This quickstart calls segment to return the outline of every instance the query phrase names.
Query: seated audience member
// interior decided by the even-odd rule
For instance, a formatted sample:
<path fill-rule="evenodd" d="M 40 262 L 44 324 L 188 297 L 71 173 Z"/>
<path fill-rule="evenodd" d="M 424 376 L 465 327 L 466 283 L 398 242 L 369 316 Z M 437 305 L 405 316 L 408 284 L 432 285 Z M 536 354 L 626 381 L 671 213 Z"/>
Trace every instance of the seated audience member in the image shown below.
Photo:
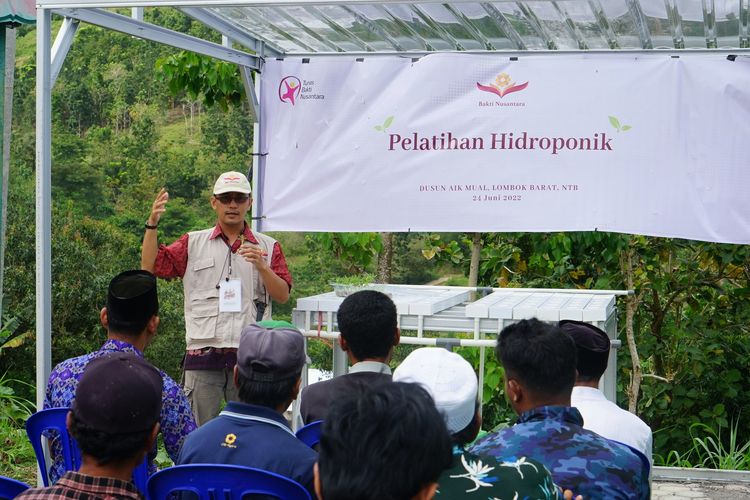
<path fill-rule="evenodd" d="M 319 500 L 427 500 L 433 498 L 441 472 L 451 465 L 451 443 L 446 427 L 429 394 L 421 386 L 405 383 L 378 384 L 370 389 L 343 396 L 333 402 L 328 418 L 323 423 L 320 445 L 320 456 L 315 468 L 315 488 Z"/>
<path fill-rule="evenodd" d="M 502 498 L 557 499 L 562 498 L 549 472 L 544 465 L 533 459 L 521 456 L 507 461 L 501 461 L 489 456 L 480 456 L 465 451 L 464 447 L 475 439 L 481 427 L 481 418 L 477 396 L 477 377 L 471 365 L 459 355 L 442 348 L 421 348 L 410 353 L 396 369 L 393 376 L 394 382 L 410 382 L 420 384 L 431 394 L 438 410 L 442 415 L 453 442 L 453 466 L 441 474 L 436 499 Z"/>
<path fill-rule="evenodd" d="M 289 323 L 278 321 L 264 321 L 246 326 L 241 333 L 234 372 L 234 382 L 238 389 L 240 402 L 229 402 L 219 415 L 199 428 L 185 439 L 177 464 L 209 463 L 241 465 L 270 471 L 293 479 L 308 489 L 313 496 L 313 467 L 317 457 L 317 453 L 297 439 L 283 416 L 283 412 L 297 396 L 301 381 L 301 371 L 306 361 L 303 335 Z"/>
<path fill-rule="evenodd" d="M 577 376 L 571 397 L 571 405 L 578 409 L 584 420 L 583 427 L 610 439 L 627 444 L 644 454 L 651 461 L 652 459 L 652 433 L 650 427 L 635 415 L 621 408 L 607 399 L 599 389 L 599 382 L 607 367 L 610 349 L 610 339 L 604 331 L 590 324 L 571 320 L 564 320 L 559 323 L 560 328 L 574 340 L 577 351 Z"/>
<path fill-rule="evenodd" d="M 162 378 L 158 370 L 134 353 L 118 353 L 114 352 L 98 357 L 89 363 L 78 382 L 73 403 L 67 418 L 67 429 L 76 440 L 81 452 L 83 462 L 78 472 L 68 471 L 52 486 L 27 490 L 16 498 L 31 499 L 140 499 L 144 498 L 131 481 L 133 471 L 144 459 L 145 454 L 153 448 L 159 429 L 159 422 L 162 405 Z"/>
<path fill-rule="evenodd" d="M 612 441 L 583 428 L 583 420 L 577 409 L 570 407 L 570 397 L 576 374 L 576 349 L 573 340 L 558 327 L 531 318 L 503 328 L 499 336 L 496 352 L 505 370 L 504 383 L 505 392 L 513 409 L 519 416 L 515 425 L 489 434 L 478 441 L 469 451 L 480 454 L 489 454 L 497 458 L 530 456 L 545 464 L 552 473 L 555 483 L 587 498 L 645 499 L 649 497 L 648 465 L 643 463 L 637 452 L 626 445 Z"/>
<path fill-rule="evenodd" d="M 100 311 L 100 320 L 107 332 L 107 339 L 99 350 L 82 356 L 68 359 L 58 364 L 51 372 L 46 390 L 44 408 L 67 407 L 72 406 L 77 385 L 87 365 L 96 358 L 113 353 L 131 353 L 143 358 L 143 351 L 155 337 L 159 323 L 156 277 L 147 271 L 133 270 L 123 272 L 112 279 L 109 285 L 106 306 Z M 163 382 L 163 400 L 159 422 L 166 450 L 172 460 L 176 460 L 183 441 L 196 427 L 191 408 L 180 386 L 164 372 L 160 371 Z M 53 437 L 51 441 L 53 463 L 50 473 L 50 479 L 55 482 L 64 472 L 61 446 Z M 149 455 L 149 473 L 157 471 L 153 459 L 157 454 L 155 448 Z"/>
<path fill-rule="evenodd" d="M 351 365 L 348 374 L 311 385 L 302 390 L 300 405 L 300 414 L 305 424 L 324 419 L 332 401 L 340 395 L 360 390 L 373 384 L 391 380 L 391 371 L 388 365 L 394 346 L 398 345 L 400 339 L 395 305 L 391 299 L 381 292 L 368 290 L 355 293 L 347 297 L 341 304 L 337 313 L 337 322 L 340 333 L 339 342 L 342 349 L 347 352 Z"/>

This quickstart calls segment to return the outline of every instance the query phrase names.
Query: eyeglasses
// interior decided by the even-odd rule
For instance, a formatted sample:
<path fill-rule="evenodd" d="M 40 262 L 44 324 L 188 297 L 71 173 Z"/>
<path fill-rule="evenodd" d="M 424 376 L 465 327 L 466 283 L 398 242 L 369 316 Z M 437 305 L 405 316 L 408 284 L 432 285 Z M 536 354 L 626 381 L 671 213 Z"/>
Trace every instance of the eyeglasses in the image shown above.
<path fill-rule="evenodd" d="M 229 204 L 233 201 L 238 204 L 242 204 L 250 199 L 250 195 L 242 193 L 224 193 L 214 196 L 220 203 L 225 204 Z"/>

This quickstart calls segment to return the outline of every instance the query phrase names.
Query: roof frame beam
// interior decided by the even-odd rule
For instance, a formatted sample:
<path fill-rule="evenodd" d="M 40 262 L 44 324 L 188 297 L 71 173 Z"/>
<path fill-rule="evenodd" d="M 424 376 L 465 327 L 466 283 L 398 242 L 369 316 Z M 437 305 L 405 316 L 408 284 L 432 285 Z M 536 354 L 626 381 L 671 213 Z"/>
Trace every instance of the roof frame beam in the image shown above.
<path fill-rule="evenodd" d="M 251 111 L 254 123 L 259 123 L 259 112 L 260 106 L 259 101 L 252 78 L 251 71 L 248 67 L 240 66 L 240 70 L 242 81 Z"/>
<path fill-rule="evenodd" d="M 65 59 L 71 47 L 80 23 L 78 20 L 66 17 L 61 26 L 51 50 L 51 67 L 50 84 L 53 88 L 61 70 Z"/>
<path fill-rule="evenodd" d="M 180 33 L 155 25 L 135 20 L 129 17 L 103 10 L 85 8 L 87 9 L 55 9 L 53 13 L 103 27 L 129 35 L 186 50 L 227 62 L 249 67 L 257 71 L 260 69 L 260 60 L 257 56 L 188 35 Z"/>
<path fill-rule="evenodd" d="M 35 0 L 39 6 L 45 8 L 79 8 L 150 7 L 202 7 L 206 8 L 229 7 L 266 7 L 320 5 L 341 5 L 342 2 L 335 0 Z M 346 0 L 346 5 L 404 5 L 410 2 L 403 0 L 382 0 L 378 3 L 371 0 Z M 419 4 L 445 4 L 447 0 L 419 0 Z M 454 4 L 470 3 L 475 5 L 478 0 L 450 0 Z M 500 3 L 514 3 L 515 0 L 494 0 Z"/>
<path fill-rule="evenodd" d="M 609 49 L 591 49 L 583 51 L 576 49 L 532 50 L 498 50 L 492 51 L 471 49 L 463 51 L 453 50 L 441 50 L 440 53 L 453 54 L 457 53 L 483 55 L 490 57 L 498 56 L 520 58 L 547 56 L 554 54 L 593 55 L 612 55 L 613 51 Z M 335 52 L 301 52 L 287 53 L 284 57 L 293 57 L 310 58 L 320 56 L 330 56 L 354 58 L 361 57 L 391 57 L 395 56 L 414 59 L 436 53 L 435 51 L 419 50 L 421 51 L 411 50 L 407 52 L 391 51 L 367 52 L 363 51 Z M 707 54 L 707 50 L 660 49 L 652 51 L 645 51 L 641 49 L 620 49 L 615 52 L 619 55 L 650 56 L 663 56 L 667 57 L 674 56 L 684 57 L 703 56 Z M 750 48 L 735 48 L 731 49 L 711 49 L 710 54 L 718 56 L 739 55 L 750 57 Z"/>

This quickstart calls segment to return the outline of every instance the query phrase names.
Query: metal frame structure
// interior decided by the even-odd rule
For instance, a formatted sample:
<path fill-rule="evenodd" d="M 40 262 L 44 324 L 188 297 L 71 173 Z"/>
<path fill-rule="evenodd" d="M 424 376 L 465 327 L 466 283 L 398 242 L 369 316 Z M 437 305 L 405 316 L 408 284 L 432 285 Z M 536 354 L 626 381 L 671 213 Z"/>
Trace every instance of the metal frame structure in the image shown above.
<path fill-rule="evenodd" d="M 52 315 L 51 236 L 51 91 L 81 21 L 239 65 L 255 120 L 253 160 L 255 211 L 263 217 L 259 180 L 265 161 L 257 147 L 260 128 L 258 108 L 258 79 L 253 86 L 251 72 L 262 72 L 264 57 L 311 57 L 340 55 L 352 57 L 394 56 L 419 57 L 442 50 L 512 56 L 569 52 L 605 52 L 629 53 L 655 49 L 682 55 L 708 51 L 731 54 L 750 53 L 750 0 L 735 0 L 733 12 L 722 11 L 728 4 L 710 0 L 679 2 L 675 0 L 498 0 L 486 2 L 479 0 L 422 0 L 418 2 L 401 0 L 215 0 L 37 0 L 36 201 L 36 262 L 37 404 L 41 406 L 51 365 L 51 319 Z M 220 33 L 225 44 L 214 43 L 144 22 L 144 8 L 174 7 Z M 65 17 L 53 46 L 51 38 L 51 14 Z M 106 9 L 131 8 L 130 17 Z M 247 50 L 231 48 L 232 43 Z"/>
<path fill-rule="evenodd" d="M 479 386 L 483 386 L 486 347 L 493 348 L 500 331 L 509 324 L 528 317 L 537 317 L 542 320 L 556 322 L 561 319 L 582 319 L 605 331 L 610 338 L 612 347 L 607 369 L 600 383 L 601 388 L 607 398 L 616 403 L 616 353 L 622 344 L 617 338 L 617 316 L 614 298 L 618 296 L 631 295 L 633 291 L 609 290 L 541 289 L 513 288 L 509 289 L 413 285 L 385 285 L 383 290 L 392 293 L 398 309 L 398 325 L 402 333 L 400 343 L 421 346 L 436 346 L 451 349 L 455 347 L 471 347 L 480 349 Z M 307 298 L 299 298 L 291 320 L 308 338 L 338 339 L 336 310 L 343 299 L 335 297 L 332 292 Z M 494 291 L 504 297 L 517 296 L 511 299 L 514 305 L 503 307 L 506 311 L 498 315 L 488 314 L 492 307 L 482 306 L 476 308 L 482 300 L 471 302 L 471 294 L 492 294 Z M 400 302 L 404 298 L 401 293 L 416 294 L 428 301 L 441 292 L 453 294 L 451 298 L 435 297 L 442 305 L 428 309 L 426 304 L 416 304 L 416 308 L 402 309 Z M 348 357 L 338 344 L 333 343 L 333 376 L 344 375 L 348 370 Z M 576 297 L 586 296 L 582 305 L 560 307 L 560 303 L 549 306 L 551 298 L 570 296 L 574 301 Z M 611 300 L 611 309 L 589 301 L 593 297 Z M 589 317 L 578 316 L 589 303 L 591 307 Z M 471 334 L 471 338 L 461 338 L 445 335 L 452 333 Z M 525 305 L 527 299 L 542 299 L 537 303 Z M 424 336 L 428 332 L 434 332 L 437 336 Z M 303 387 L 308 383 L 304 376 Z M 406 331 L 415 332 L 407 336 Z M 486 297 L 492 300 L 493 295 Z"/>

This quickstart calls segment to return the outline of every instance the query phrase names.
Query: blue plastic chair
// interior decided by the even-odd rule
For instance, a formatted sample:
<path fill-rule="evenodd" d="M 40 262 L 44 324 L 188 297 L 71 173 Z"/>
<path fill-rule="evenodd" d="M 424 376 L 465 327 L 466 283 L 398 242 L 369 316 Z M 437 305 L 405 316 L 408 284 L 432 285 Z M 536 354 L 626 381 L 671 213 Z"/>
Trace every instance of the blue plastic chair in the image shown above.
<path fill-rule="evenodd" d="M 66 419 L 69 408 L 54 408 L 39 411 L 29 416 L 26 422 L 26 432 L 31 443 L 41 472 L 44 486 L 49 486 L 49 466 L 46 462 L 42 437 L 50 438 L 50 445 L 53 440 L 59 440 L 62 446 L 64 466 L 66 470 L 78 470 L 81 465 L 81 455 L 77 445 L 67 431 Z"/>
<path fill-rule="evenodd" d="M 76 471 L 81 467 L 81 454 L 77 444 L 67 430 L 66 421 L 69 408 L 52 408 L 39 411 L 29 416 L 26 422 L 26 431 L 33 448 L 42 476 L 44 486 L 49 486 L 49 472 L 51 464 L 46 463 L 42 441 L 42 437 L 47 437 L 51 440 L 60 440 L 62 446 L 64 469 Z M 133 482 L 140 492 L 145 492 L 148 478 L 148 468 L 147 459 L 133 471 Z"/>
<path fill-rule="evenodd" d="M 303 486 L 288 478 L 268 471 L 235 465 L 205 464 L 189 464 L 171 467 L 160 471 L 151 476 L 148 482 L 148 497 L 152 499 L 166 499 L 179 492 L 191 492 L 200 500 L 240 500 L 246 495 L 263 495 L 288 500 L 311 500 L 311 496 Z"/>
<path fill-rule="evenodd" d="M 0 476 L 0 499 L 12 499 L 22 492 L 30 488 L 28 484 L 4 476 Z"/>
<path fill-rule="evenodd" d="M 319 420 L 306 425 L 299 429 L 296 433 L 296 437 L 311 448 L 313 448 L 319 443 L 323 420 Z"/>

